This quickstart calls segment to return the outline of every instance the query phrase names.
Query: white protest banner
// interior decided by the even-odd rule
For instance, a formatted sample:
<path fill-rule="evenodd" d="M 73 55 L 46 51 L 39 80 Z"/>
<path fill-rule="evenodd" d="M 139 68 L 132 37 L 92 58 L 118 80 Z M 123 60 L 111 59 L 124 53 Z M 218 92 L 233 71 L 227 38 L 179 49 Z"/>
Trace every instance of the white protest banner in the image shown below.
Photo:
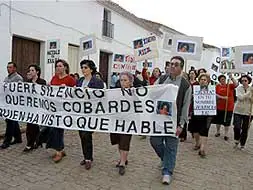
<path fill-rule="evenodd" d="M 242 72 L 252 71 L 253 69 L 253 45 L 250 45 L 246 46 L 239 46 L 235 47 L 235 61 L 238 66 L 238 69 Z"/>
<path fill-rule="evenodd" d="M 132 73 L 135 73 L 137 66 L 137 65 L 134 59 L 134 56 L 130 55 L 118 54 L 113 54 L 112 71 L 112 72 L 116 72 L 119 73 L 124 71 L 128 71 Z"/>
<path fill-rule="evenodd" d="M 46 126 L 74 130 L 97 131 L 97 132 L 116 133 L 139 135 L 162 135 L 175 136 L 177 123 L 176 99 L 177 95 L 178 87 L 172 84 L 126 89 L 112 89 L 108 90 L 100 89 L 85 89 L 77 87 L 57 86 L 49 86 L 30 83 L 0 83 L 0 117 L 7 118 L 13 120 L 31 123 Z"/>
<path fill-rule="evenodd" d="M 54 40 L 48 40 L 47 43 L 47 63 L 50 64 L 55 64 L 55 63 L 60 57 L 60 40 L 58 39 Z"/>
<path fill-rule="evenodd" d="M 228 72 L 233 73 L 238 72 L 238 66 L 236 65 L 235 58 L 235 48 L 233 47 L 222 47 L 221 49 L 221 53 L 220 68 L 220 72 Z"/>
<path fill-rule="evenodd" d="M 96 51 L 96 39 L 95 35 L 90 35 L 80 38 L 80 57 L 85 56 L 96 53 L 97 49 Z"/>
<path fill-rule="evenodd" d="M 133 41 L 134 51 L 135 61 L 142 61 L 148 59 L 157 58 L 158 56 L 158 49 L 157 42 L 158 44 L 157 37 L 154 35 L 144 38 L 140 38 L 136 40 Z"/>
<path fill-rule="evenodd" d="M 185 59 L 192 60 L 200 60 L 201 58 L 203 46 L 203 39 L 202 37 L 198 37 L 181 35 L 174 35 L 172 41 L 172 46 L 171 51 L 173 55 L 178 55 L 184 57 Z"/>
<path fill-rule="evenodd" d="M 216 115 L 216 93 L 215 86 L 209 86 L 206 88 L 201 88 L 201 86 L 199 85 L 194 85 L 193 88 L 194 92 L 193 93 L 193 97 L 194 103 L 193 101 L 194 111 L 194 115 Z"/>

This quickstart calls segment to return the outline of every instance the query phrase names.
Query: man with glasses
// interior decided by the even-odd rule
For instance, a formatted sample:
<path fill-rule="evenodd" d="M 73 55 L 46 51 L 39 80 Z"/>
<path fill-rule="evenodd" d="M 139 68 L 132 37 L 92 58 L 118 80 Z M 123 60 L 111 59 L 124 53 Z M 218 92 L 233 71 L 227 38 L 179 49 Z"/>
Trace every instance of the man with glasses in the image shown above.
<path fill-rule="evenodd" d="M 21 131 L 20 130 L 19 124 L 17 121 L 9 120 L 11 119 L 6 119 L 6 129 L 4 141 L 2 145 L 0 146 L 2 149 L 6 149 L 7 148 L 11 145 L 18 143 L 22 143 Z M 4 80 L 4 82 L 10 83 L 11 82 L 22 82 L 23 80 L 22 76 L 20 76 L 17 72 L 17 65 L 13 62 L 9 62 L 7 66 L 7 69 L 8 75 Z M 14 136 L 14 141 L 12 141 L 12 139 Z"/>
<path fill-rule="evenodd" d="M 173 84 L 179 86 L 178 93 L 176 102 L 177 104 L 177 121 L 176 125 L 177 129 L 175 136 L 154 136 L 150 137 L 150 142 L 155 151 L 160 158 L 162 162 L 162 173 L 163 177 L 162 182 L 164 184 L 170 184 L 172 179 L 173 171 L 175 167 L 177 151 L 178 143 L 178 135 L 182 132 L 184 124 L 188 121 L 188 111 L 192 95 L 191 90 L 192 92 L 189 82 L 182 76 L 182 72 L 184 65 L 184 59 L 179 56 L 175 56 L 171 58 L 171 62 L 167 65 L 167 61 L 165 65 L 169 67 L 169 72 L 158 79 L 155 84 Z"/>

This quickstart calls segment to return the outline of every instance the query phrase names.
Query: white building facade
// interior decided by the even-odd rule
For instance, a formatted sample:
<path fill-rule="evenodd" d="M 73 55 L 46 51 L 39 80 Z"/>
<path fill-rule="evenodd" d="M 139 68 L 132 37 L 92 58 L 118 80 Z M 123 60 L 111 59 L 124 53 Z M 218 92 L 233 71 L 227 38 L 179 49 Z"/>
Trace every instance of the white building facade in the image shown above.
<path fill-rule="evenodd" d="M 29 64 L 39 64 L 42 69 L 42 77 L 49 81 L 53 74 L 54 65 L 47 63 L 46 44 L 47 40 L 60 39 L 60 49 L 61 53 L 60 58 L 67 60 L 70 65 L 70 73 L 80 72 L 79 65 L 80 60 L 79 51 L 80 38 L 92 34 L 96 36 L 96 53 L 89 55 L 89 59 L 93 60 L 104 77 L 104 80 L 109 83 L 110 79 L 112 63 L 112 53 L 133 54 L 132 42 L 135 39 L 153 34 L 157 35 L 159 42 L 159 47 L 162 42 L 162 38 L 164 30 L 163 28 L 154 28 L 148 23 L 142 21 L 113 2 L 107 1 L 88 1 L 70 2 L 72 1 L 56 1 L 21 1 L 0 1 L 0 50 L 1 54 L 0 59 L 0 81 L 2 81 L 7 74 L 6 70 L 6 66 L 9 61 L 13 61 L 17 63 L 19 72 L 24 75 Z M 204 49 L 203 58 L 200 62 L 195 62 L 187 64 L 187 70 L 190 66 L 201 67 L 210 67 L 210 63 L 205 60 L 213 55 L 212 50 Z M 151 70 L 155 67 L 159 67 L 163 70 L 165 61 L 171 57 L 170 53 L 161 50 L 159 58 L 151 60 L 153 62 Z M 165 32 L 178 33 L 172 30 Z M 141 69 L 142 64 L 137 68 Z M 88 58 L 87 56 L 82 58 Z"/>

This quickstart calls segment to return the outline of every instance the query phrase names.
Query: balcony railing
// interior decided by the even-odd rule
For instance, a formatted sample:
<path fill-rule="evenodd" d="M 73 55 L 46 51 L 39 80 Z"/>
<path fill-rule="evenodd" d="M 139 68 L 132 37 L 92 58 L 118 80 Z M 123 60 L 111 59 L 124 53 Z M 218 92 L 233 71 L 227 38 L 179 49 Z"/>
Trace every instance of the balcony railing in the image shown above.
<path fill-rule="evenodd" d="M 107 37 L 112 38 L 114 37 L 114 24 L 113 24 L 110 22 L 106 20 L 103 20 L 102 23 L 102 35 Z"/>

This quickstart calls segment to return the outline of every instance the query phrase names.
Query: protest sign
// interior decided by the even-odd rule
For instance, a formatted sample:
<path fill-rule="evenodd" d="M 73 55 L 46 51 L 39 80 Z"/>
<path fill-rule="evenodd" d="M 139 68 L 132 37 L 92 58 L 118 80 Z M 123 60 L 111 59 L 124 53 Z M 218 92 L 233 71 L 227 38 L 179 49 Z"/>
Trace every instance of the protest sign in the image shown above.
<path fill-rule="evenodd" d="M 215 86 L 209 86 L 206 88 L 201 88 L 201 86 L 199 85 L 194 85 L 193 88 L 194 92 L 193 93 L 193 97 L 194 103 L 193 101 L 194 111 L 194 115 L 216 115 L 216 93 Z"/>
<path fill-rule="evenodd" d="M 235 47 L 235 52 L 236 50 L 235 57 L 235 61 L 238 66 L 238 69 L 242 72 L 252 71 L 253 69 L 253 46 L 251 45 L 247 45 L 249 46 L 239 46 Z"/>
<path fill-rule="evenodd" d="M 96 53 L 96 39 L 95 35 L 90 35 L 80 38 L 80 57 L 85 56 Z"/>
<path fill-rule="evenodd" d="M 157 37 L 154 35 L 144 38 L 140 38 L 136 40 L 133 41 L 134 51 L 135 62 L 136 61 L 142 61 L 148 59 L 157 58 L 158 56 L 158 51 L 157 42 L 158 44 Z"/>
<path fill-rule="evenodd" d="M 220 55 L 221 53 L 220 66 L 220 72 L 228 72 L 233 73 L 238 72 L 238 66 L 236 66 L 235 57 L 235 48 L 233 47 L 223 47 L 222 46 L 221 51 Z"/>
<path fill-rule="evenodd" d="M 48 40 L 47 43 L 47 62 L 48 64 L 52 64 L 54 65 L 56 61 L 60 58 L 60 40 L 58 39 L 54 40 Z"/>
<path fill-rule="evenodd" d="M 172 41 L 172 46 L 171 51 L 173 55 L 178 55 L 184 57 L 185 59 L 192 60 L 200 60 L 201 58 L 203 46 L 203 38 L 201 37 L 188 36 L 180 35 L 174 35 Z"/>
<path fill-rule="evenodd" d="M 171 84 L 127 89 L 112 89 L 108 90 L 100 89 L 95 89 L 61 86 L 49 86 L 30 83 L 0 83 L 0 117 L 13 120 L 46 126 L 74 130 L 79 130 L 126 134 L 141 135 L 162 135 L 175 136 L 177 123 L 176 106 L 176 99 L 178 90 L 177 86 Z"/>
<path fill-rule="evenodd" d="M 112 68 L 112 72 L 116 72 L 119 73 L 125 71 L 132 72 L 130 73 L 135 73 L 137 66 L 134 60 L 134 56 L 130 55 L 118 54 L 113 54 Z"/>

